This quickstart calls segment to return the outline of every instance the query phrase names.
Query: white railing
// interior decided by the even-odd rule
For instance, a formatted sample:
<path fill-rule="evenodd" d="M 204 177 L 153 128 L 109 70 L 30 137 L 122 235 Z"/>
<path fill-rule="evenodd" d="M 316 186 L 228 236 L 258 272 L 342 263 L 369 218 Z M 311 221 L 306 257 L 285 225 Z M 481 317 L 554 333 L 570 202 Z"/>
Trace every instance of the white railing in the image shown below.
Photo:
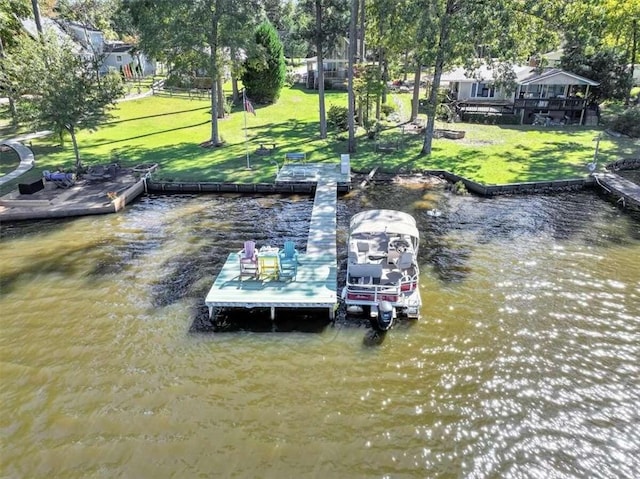
<path fill-rule="evenodd" d="M 397 284 L 377 284 L 373 282 L 373 278 L 368 278 L 368 282 L 364 283 L 358 282 L 351 282 L 347 277 L 345 299 L 350 302 L 376 303 L 382 301 L 398 302 L 402 296 L 407 296 L 412 294 L 418 287 L 418 273 L 411 276 L 407 275 L 400 280 Z M 357 279 L 362 280 L 362 278 Z"/>

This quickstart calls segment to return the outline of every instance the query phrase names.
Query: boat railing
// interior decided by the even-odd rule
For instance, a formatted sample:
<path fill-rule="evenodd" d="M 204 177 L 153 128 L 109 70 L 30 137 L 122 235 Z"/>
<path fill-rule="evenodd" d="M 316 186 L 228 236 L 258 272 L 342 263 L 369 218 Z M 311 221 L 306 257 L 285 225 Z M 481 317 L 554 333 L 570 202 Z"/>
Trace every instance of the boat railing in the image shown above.
<path fill-rule="evenodd" d="M 399 297 L 403 295 L 410 294 L 417 288 L 418 282 L 418 273 L 411 275 L 405 275 L 399 282 L 392 284 L 383 284 L 377 283 L 371 278 L 365 278 L 361 277 L 355 278 L 347 278 L 346 286 L 347 299 L 357 301 L 359 300 L 368 302 L 389 301 L 393 302 L 398 301 Z"/>

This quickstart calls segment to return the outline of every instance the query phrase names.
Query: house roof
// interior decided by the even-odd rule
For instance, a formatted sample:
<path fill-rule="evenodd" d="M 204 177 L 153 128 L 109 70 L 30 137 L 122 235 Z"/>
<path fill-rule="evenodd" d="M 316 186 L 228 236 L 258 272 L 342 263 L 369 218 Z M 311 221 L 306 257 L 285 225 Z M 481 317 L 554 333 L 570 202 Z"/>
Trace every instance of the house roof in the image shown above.
<path fill-rule="evenodd" d="M 516 76 L 515 82 L 521 85 L 544 84 L 559 84 L 582 85 L 597 86 L 599 83 L 584 77 L 559 69 L 548 69 L 541 72 L 534 67 L 530 66 L 514 66 L 513 69 Z M 472 72 L 470 72 L 461 66 L 442 75 L 441 82 L 477 82 L 486 81 L 491 82 L 495 80 L 495 76 L 496 70 L 483 65 Z"/>
<path fill-rule="evenodd" d="M 52 32 L 59 41 L 61 43 L 67 42 L 71 44 L 75 53 L 80 53 L 83 49 L 68 33 L 64 31 L 56 21 L 50 18 L 45 17 L 41 17 L 41 24 L 43 31 Z M 35 38 L 38 36 L 37 26 L 33 18 L 20 18 L 21 24 L 28 34 Z"/>
<path fill-rule="evenodd" d="M 105 44 L 105 51 L 115 53 L 124 53 L 128 52 L 133 48 L 132 44 L 121 42 L 110 42 Z"/>
<path fill-rule="evenodd" d="M 560 84 L 598 86 L 600 83 L 570 72 L 559 69 L 549 69 L 551 70 L 546 70 L 541 73 L 536 72 L 527 78 L 520 80 L 520 85 L 543 84 Z"/>
<path fill-rule="evenodd" d="M 69 27 L 76 28 L 84 30 L 98 33 L 102 33 L 102 31 L 96 28 L 89 24 L 86 24 L 78 22 L 69 21 L 65 21 L 65 24 L 69 26 Z"/>

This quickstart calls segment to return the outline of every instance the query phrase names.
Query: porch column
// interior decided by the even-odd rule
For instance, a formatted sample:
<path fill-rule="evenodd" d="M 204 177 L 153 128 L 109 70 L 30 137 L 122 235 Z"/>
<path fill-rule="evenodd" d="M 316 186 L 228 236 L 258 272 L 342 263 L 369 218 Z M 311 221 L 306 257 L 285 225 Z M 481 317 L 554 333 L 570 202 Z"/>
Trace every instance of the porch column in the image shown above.
<path fill-rule="evenodd" d="M 589 85 L 587 85 L 585 95 L 585 104 L 581 110 L 580 123 L 580 125 L 583 125 L 583 121 L 585 113 L 586 107 L 586 100 L 588 97 L 589 89 Z"/>

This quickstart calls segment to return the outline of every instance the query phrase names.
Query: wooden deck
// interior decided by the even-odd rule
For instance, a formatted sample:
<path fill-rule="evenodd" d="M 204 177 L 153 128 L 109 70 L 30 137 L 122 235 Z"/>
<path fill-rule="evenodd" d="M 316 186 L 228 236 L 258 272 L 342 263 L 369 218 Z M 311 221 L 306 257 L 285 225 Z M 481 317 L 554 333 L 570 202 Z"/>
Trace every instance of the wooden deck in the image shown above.
<path fill-rule="evenodd" d="M 619 197 L 619 201 L 622 201 L 624 206 L 632 205 L 637 208 L 640 207 L 640 185 L 634 183 L 614 173 L 599 173 L 593 175 L 598 185 L 599 185 L 608 192 Z"/>
<path fill-rule="evenodd" d="M 333 319 L 337 297 L 337 264 L 336 231 L 337 177 L 330 175 L 325 177 L 312 168 L 306 168 L 308 176 L 291 174 L 292 181 L 300 181 L 300 177 L 317 183 L 307 242 L 306 251 L 300 254 L 296 279 L 292 281 L 280 281 L 273 279 L 240 279 L 238 253 L 231 253 L 206 296 L 205 302 L 213 318 L 219 308 L 271 308 L 271 318 L 275 318 L 276 308 L 326 308 L 329 318 Z"/>

